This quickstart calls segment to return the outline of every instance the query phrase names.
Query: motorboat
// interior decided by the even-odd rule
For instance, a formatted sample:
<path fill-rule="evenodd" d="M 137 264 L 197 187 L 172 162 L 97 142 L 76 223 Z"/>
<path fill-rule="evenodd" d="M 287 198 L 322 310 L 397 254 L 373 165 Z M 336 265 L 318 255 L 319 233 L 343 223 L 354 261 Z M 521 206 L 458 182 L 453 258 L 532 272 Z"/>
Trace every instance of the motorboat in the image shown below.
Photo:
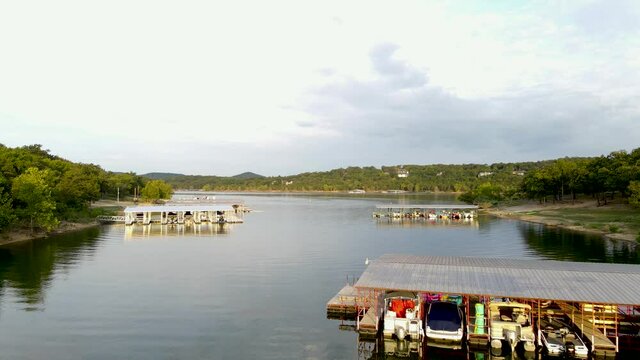
<path fill-rule="evenodd" d="M 416 293 L 400 291 L 388 293 L 384 297 L 383 326 L 383 334 L 385 338 L 396 338 L 400 340 L 409 339 L 412 341 L 421 341 L 424 333 L 423 326 L 421 308 L 421 298 Z"/>
<path fill-rule="evenodd" d="M 575 332 L 570 332 L 566 334 L 565 333 L 564 337 L 566 353 L 568 356 L 572 356 L 578 358 L 587 358 L 589 353 L 589 349 L 588 348 L 583 341 Z"/>
<path fill-rule="evenodd" d="M 580 337 L 575 333 L 570 331 L 568 325 L 560 320 L 547 318 L 542 321 L 541 325 L 545 328 L 541 330 L 541 339 L 544 347 L 547 354 L 553 356 L 566 356 L 580 358 L 584 358 L 588 357 L 589 350 Z"/>
<path fill-rule="evenodd" d="M 512 353 L 519 343 L 523 343 L 524 351 L 535 351 L 535 338 L 532 321 L 531 305 L 509 301 L 496 301 L 494 300 L 489 303 L 490 331 L 491 347 L 500 348 L 505 342 L 510 346 Z"/>
<path fill-rule="evenodd" d="M 552 356 L 563 356 L 566 350 L 564 341 L 563 336 L 560 332 L 561 331 L 555 330 L 546 329 L 541 331 L 541 338 L 546 354 Z"/>
<path fill-rule="evenodd" d="M 462 310 L 455 302 L 447 301 L 433 301 L 429 306 L 425 321 L 427 341 L 432 340 L 438 343 L 444 343 L 454 346 L 451 348 L 461 348 L 464 332 L 464 315 Z"/>

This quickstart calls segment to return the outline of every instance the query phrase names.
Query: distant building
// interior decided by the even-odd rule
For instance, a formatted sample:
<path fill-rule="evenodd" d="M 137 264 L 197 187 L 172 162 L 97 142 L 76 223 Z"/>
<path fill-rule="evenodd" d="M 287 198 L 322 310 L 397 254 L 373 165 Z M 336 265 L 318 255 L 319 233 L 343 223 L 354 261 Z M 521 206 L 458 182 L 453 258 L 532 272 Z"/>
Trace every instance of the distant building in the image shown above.
<path fill-rule="evenodd" d="M 443 174 L 442 170 L 441 172 L 439 172 L 435 175 L 438 176 L 442 176 Z"/>
<path fill-rule="evenodd" d="M 523 176 L 525 175 L 525 171 L 512 171 L 512 174 L 515 175 L 519 176 Z"/>
<path fill-rule="evenodd" d="M 403 168 L 401 168 L 397 170 L 397 177 L 400 178 L 407 178 L 409 175 L 409 171 Z"/>
<path fill-rule="evenodd" d="M 488 176 L 493 175 L 493 172 L 485 171 L 483 172 L 479 172 L 477 176 L 480 177 L 484 177 Z"/>
<path fill-rule="evenodd" d="M 289 185 L 293 184 L 293 181 L 287 181 L 286 180 L 285 185 Z"/>

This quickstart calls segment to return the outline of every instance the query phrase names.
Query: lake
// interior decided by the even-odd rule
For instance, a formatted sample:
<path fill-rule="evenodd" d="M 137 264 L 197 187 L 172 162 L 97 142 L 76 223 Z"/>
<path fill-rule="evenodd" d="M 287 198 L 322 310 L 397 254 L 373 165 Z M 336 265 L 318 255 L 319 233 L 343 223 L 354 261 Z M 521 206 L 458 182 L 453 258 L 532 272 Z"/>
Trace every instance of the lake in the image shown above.
<path fill-rule="evenodd" d="M 0 248 L 0 358 L 18 359 L 359 359 L 357 333 L 339 329 L 339 322 L 327 319 L 325 305 L 345 284 L 347 276 L 359 276 L 365 268 L 365 258 L 373 259 L 387 253 L 406 253 L 422 255 L 464 256 L 630 263 L 640 263 L 640 250 L 633 244 L 515 221 L 483 216 L 473 223 L 435 226 L 424 223 L 401 225 L 373 219 L 371 215 L 379 203 L 445 203 L 455 200 L 450 196 L 394 196 L 380 197 L 309 195 L 215 195 L 219 198 L 239 198 L 255 211 L 245 215 L 245 224 L 182 226 L 169 228 L 159 225 L 126 227 L 122 225 L 105 226 L 62 236 Z"/>

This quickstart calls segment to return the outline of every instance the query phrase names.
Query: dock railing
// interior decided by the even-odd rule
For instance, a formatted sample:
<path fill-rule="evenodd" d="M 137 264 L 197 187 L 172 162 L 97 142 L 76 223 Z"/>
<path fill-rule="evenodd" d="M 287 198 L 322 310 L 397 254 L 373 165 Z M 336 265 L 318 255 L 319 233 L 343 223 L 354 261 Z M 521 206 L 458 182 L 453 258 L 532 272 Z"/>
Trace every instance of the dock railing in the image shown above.
<path fill-rule="evenodd" d="M 111 216 L 101 215 L 96 217 L 96 221 L 100 223 L 124 223 L 125 221 L 125 217 L 123 216 Z"/>

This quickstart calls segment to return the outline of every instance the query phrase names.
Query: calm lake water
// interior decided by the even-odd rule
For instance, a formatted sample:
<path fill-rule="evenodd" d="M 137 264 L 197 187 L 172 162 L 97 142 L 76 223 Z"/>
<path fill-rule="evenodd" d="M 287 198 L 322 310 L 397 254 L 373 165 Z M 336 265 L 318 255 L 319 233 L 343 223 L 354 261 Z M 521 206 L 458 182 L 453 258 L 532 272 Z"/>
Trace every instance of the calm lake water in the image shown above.
<path fill-rule="evenodd" d="M 0 248 L 0 358 L 19 359 L 359 359 L 357 333 L 339 329 L 339 322 L 326 319 L 325 304 L 345 284 L 346 276 L 360 275 L 365 268 L 364 261 L 388 253 L 408 253 L 420 255 L 442 255 L 632 263 L 640 263 L 640 250 L 633 244 L 617 242 L 516 221 L 482 217 L 474 224 L 400 226 L 374 220 L 371 216 L 377 203 L 402 203 L 451 202 L 453 198 L 398 196 L 381 198 L 284 195 L 218 195 L 218 198 L 239 198 L 256 211 L 245 215 L 245 224 L 183 227 L 178 228 L 107 226 L 55 238 Z M 450 355 L 435 352 L 429 358 L 446 358 Z"/>

